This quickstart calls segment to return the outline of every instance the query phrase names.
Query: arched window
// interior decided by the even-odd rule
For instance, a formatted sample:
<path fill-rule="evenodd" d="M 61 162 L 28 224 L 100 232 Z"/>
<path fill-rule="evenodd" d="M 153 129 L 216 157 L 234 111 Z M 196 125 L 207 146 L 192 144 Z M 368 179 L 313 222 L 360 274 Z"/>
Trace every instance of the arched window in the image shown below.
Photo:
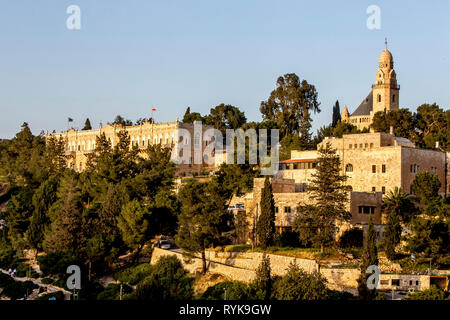
<path fill-rule="evenodd" d="M 346 164 L 345 171 L 348 172 L 353 172 L 353 165 L 349 163 L 350 164 Z"/>
<path fill-rule="evenodd" d="M 377 97 L 378 98 L 378 102 L 381 102 L 381 96 L 379 93 Z"/>
<path fill-rule="evenodd" d="M 393 94 L 392 98 L 392 102 L 395 102 L 395 94 Z"/>

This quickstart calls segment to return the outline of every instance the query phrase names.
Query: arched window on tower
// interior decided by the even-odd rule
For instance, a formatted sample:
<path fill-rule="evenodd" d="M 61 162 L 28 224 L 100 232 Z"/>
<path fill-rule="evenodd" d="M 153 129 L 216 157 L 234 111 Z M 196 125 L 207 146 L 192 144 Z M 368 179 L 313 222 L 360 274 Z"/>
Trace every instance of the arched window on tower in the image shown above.
<path fill-rule="evenodd" d="M 377 97 L 378 98 L 378 102 L 381 102 L 381 96 L 379 93 Z"/>
<path fill-rule="evenodd" d="M 393 94 L 392 98 L 392 102 L 395 102 L 395 94 Z"/>

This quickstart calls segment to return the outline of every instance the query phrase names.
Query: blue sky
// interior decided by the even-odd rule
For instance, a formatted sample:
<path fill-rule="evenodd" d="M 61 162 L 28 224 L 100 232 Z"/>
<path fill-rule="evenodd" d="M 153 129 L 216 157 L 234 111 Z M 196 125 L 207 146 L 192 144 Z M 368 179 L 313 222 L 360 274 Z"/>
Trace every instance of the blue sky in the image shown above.
<path fill-rule="evenodd" d="M 187 106 L 203 114 L 220 103 L 232 104 L 243 110 L 250 121 L 260 121 L 259 102 L 268 98 L 278 76 L 292 72 L 316 86 L 323 111 L 314 117 L 313 131 L 330 122 L 332 106 L 337 99 L 352 112 L 367 94 L 375 78 L 379 54 L 384 48 L 384 38 L 388 37 L 400 86 L 400 105 L 414 111 L 421 103 L 436 102 L 446 110 L 450 105 L 450 1 L 294 1 L 238 0 L 216 1 L 73 0 L 69 1 L 57 0 L 5 0 L 0 3 L 0 138 L 10 138 L 19 130 L 22 123 L 27 120 L 35 134 L 43 130 L 67 130 L 67 117 L 73 118 L 75 127 L 81 127 L 88 116 L 94 127 L 112 120 L 118 113 L 131 120 L 151 116 L 151 108 L 157 108 L 156 121 L 171 121 L 182 117 Z M 66 7 L 77 4 L 81 9 L 81 30 L 71 31 L 66 28 Z M 368 30 L 366 8 L 373 3 L 381 8 L 381 30 Z"/>

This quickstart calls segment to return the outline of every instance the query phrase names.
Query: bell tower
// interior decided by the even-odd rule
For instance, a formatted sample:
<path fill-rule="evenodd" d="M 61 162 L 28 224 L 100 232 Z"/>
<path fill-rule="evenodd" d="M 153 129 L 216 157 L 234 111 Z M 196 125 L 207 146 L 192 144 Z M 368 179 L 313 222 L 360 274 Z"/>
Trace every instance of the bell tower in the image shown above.
<path fill-rule="evenodd" d="M 373 115 L 377 112 L 386 110 L 387 111 L 399 109 L 399 93 L 400 87 L 397 83 L 396 74 L 394 70 L 394 63 L 392 55 L 387 48 L 387 39 L 385 42 L 385 50 L 381 54 L 379 60 L 379 64 L 375 83 L 372 87 L 373 99 Z"/>

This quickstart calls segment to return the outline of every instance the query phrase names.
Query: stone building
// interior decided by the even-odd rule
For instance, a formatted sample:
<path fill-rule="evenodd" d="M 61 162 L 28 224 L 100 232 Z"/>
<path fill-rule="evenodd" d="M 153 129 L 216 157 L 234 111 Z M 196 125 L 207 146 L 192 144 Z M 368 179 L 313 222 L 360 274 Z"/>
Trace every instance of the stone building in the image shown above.
<path fill-rule="evenodd" d="M 399 110 L 399 95 L 400 87 L 397 83 L 396 73 L 394 69 L 394 63 L 392 54 L 387 48 L 387 42 L 386 44 L 386 48 L 380 55 L 378 68 L 375 83 L 373 84 L 370 92 L 352 114 L 349 113 L 347 106 L 344 107 L 341 116 L 342 121 L 349 123 L 356 126 L 360 129 L 369 128 L 372 123 L 373 117 L 376 112 L 382 111 Z"/>
<path fill-rule="evenodd" d="M 396 137 L 392 134 L 380 133 L 368 133 L 366 134 L 353 134 L 345 135 L 341 138 L 326 138 L 318 145 L 319 149 L 328 143 L 335 149 L 341 161 L 341 172 L 348 177 L 347 183 L 351 188 L 347 208 L 351 214 L 350 224 L 341 226 L 342 231 L 349 227 L 356 226 L 363 228 L 367 225 L 369 216 L 373 216 L 376 231 L 379 239 L 383 239 L 382 202 L 383 195 L 397 186 L 407 193 L 412 193 L 411 185 L 418 172 L 427 171 L 436 175 L 443 185 L 439 191 L 442 196 L 450 191 L 450 182 L 448 178 L 449 154 L 442 151 L 416 148 L 414 143 L 404 138 Z M 279 231 L 290 228 L 292 222 L 296 215 L 299 204 L 309 204 L 308 188 L 319 159 L 319 154 L 317 150 L 309 151 L 300 151 L 292 150 L 291 159 L 279 162 L 279 172 L 272 177 L 273 193 L 276 210 L 276 226 Z M 245 209 L 253 224 L 259 213 L 259 204 L 264 183 L 264 178 L 255 178 L 253 192 L 245 195 L 241 201 L 245 203 Z"/>
<path fill-rule="evenodd" d="M 155 123 L 147 121 L 140 125 L 128 126 L 124 126 L 116 124 L 109 124 L 102 128 L 91 130 L 76 130 L 72 128 L 68 131 L 57 133 L 47 134 L 47 138 L 51 136 L 58 138 L 64 139 L 66 146 L 67 165 L 77 171 L 82 171 L 86 168 L 87 155 L 95 150 L 96 138 L 104 133 L 113 148 L 118 142 L 118 133 L 123 130 L 127 131 L 130 137 L 130 147 L 137 147 L 143 152 L 150 145 L 160 144 L 164 147 L 168 147 L 175 151 L 171 155 L 181 154 L 180 158 L 184 158 L 182 152 L 191 151 L 184 154 L 185 161 L 177 166 L 178 175 L 188 175 L 194 173 L 200 173 L 214 169 L 214 161 L 211 165 L 206 162 L 201 160 L 196 164 L 194 160 L 194 148 L 201 146 L 203 150 L 209 143 L 205 132 L 213 127 L 197 124 L 196 128 L 201 128 L 194 130 L 194 123 L 183 123 L 178 121 L 162 123 Z"/>

